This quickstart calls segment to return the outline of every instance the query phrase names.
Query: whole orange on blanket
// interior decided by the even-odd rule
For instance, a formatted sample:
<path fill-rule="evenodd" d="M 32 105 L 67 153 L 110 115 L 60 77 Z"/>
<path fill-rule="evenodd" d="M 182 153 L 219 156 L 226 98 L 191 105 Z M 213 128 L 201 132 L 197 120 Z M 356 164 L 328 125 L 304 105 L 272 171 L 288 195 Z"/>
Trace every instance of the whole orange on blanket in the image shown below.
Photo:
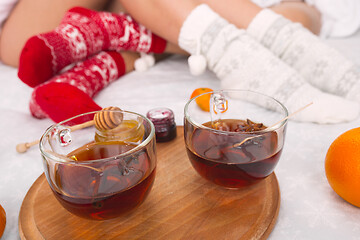
<path fill-rule="evenodd" d="M 333 141 L 328 150 L 325 160 L 325 168 L 326 176 L 330 185 L 338 195 L 348 202 L 360 208 L 360 128 L 355 128 L 345 132 Z"/>
<path fill-rule="evenodd" d="M 5 228 L 6 222 L 6 215 L 5 211 L 1 205 L 0 206 L 0 239 L 2 236 Z"/>

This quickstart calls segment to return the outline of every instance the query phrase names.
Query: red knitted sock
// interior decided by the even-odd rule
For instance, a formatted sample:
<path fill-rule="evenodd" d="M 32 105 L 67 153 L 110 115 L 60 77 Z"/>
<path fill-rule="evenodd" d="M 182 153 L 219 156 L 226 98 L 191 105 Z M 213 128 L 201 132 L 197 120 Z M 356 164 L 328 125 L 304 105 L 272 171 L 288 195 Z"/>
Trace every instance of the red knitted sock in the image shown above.
<path fill-rule="evenodd" d="M 62 69 L 70 64 L 84 59 L 96 53 L 106 50 L 113 50 L 117 51 L 124 50 L 149 53 L 149 52 L 160 53 L 164 51 L 166 44 L 165 40 L 152 33 L 143 26 L 139 24 L 126 14 L 115 14 L 107 12 L 98 12 L 80 7 L 76 7 L 69 10 L 65 15 L 60 25 L 53 31 L 34 36 L 27 41 L 21 53 L 20 57 L 18 75 L 21 80 L 29 86 L 34 87 L 44 82 L 57 74 Z"/>
<path fill-rule="evenodd" d="M 100 110 L 102 108 L 94 102 L 92 97 L 111 82 L 117 79 L 125 73 L 125 64 L 121 54 L 113 51 L 114 52 L 101 52 L 90 58 L 78 63 L 71 69 L 64 73 L 57 76 L 35 88 L 32 94 L 30 102 L 30 110 L 33 116 L 37 118 L 43 118 L 48 117 L 54 121 L 59 122 L 79 114 L 92 111 Z"/>

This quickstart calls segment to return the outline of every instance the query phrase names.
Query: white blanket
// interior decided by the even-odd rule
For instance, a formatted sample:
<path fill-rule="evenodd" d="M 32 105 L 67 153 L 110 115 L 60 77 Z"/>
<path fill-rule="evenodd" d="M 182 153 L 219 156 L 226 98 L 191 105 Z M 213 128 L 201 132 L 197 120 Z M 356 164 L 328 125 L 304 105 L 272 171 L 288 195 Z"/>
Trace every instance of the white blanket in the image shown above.
<path fill-rule="evenodd" d="M 360 209 L 345 202 L 331 189 L 326 179 L 324 169 L 324 159 L 328 148 L 333 140 L 346 130 L 360 126 L 360 118 L 352 122 L 334 125 L 320 125 L 308 123 L 289 122 L 287 132 L 284 151 L 275 172 L 279 181 L 281 194 L 281 207 L 277 223 L 269 238 L 278 240 L 283 239 L 357 239 L 360 235 Z M 15 150 L 16 144 L 37 139 L 52 122 L 48 119 L 38 120 L 31 117 L 28 110 L 28 102 L 32 89 L 26 86 L 17 77 L 17 70 L 0 64 L 0 135 L 0 204 L 5 208 L 7 215 L 7 224 L 3 239 L 18 239 L 18 213 L 25 195 L 33 183 L 43 172 L 40 154 L 37 147 L 32 148 L 25 154 L 18 154 Z M 123 77 L 104 90 L 95 98 L 96 102 L 102 106 L 118 106 L 124 109 L 146 114 L 149 109 L 157 107 L 167 107 L 174 110 L 177 125 L 183 125 L 183 107 L 194 89 L 198 87 L 209 87 L 215 89 L 219 89 L 220 84 L 214 75 L 209 72 L 199 77 L 191 76 L 188 69 L 186 59 L 182 57 L 175 56 L 160 63 L 148 71 L 143 73 L 133 72 Z M 360 65 L 360 32 L 354 36 L 344 39 L 325 40 L 330 44 L 334 46 L 355 62 Z"/>

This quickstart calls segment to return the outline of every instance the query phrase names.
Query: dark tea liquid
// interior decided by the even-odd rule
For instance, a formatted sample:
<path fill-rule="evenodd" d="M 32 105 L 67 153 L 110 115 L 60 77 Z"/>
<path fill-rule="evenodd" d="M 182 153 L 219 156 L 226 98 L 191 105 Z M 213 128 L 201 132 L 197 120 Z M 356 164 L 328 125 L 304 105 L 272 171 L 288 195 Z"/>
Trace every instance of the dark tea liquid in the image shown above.
<path fill-rule="evenodd" d="M 233 147 L 234 144 L 239 143 L 246 138 L 252 136 L 257 135 L 256 132 L 248 134 L 240 134 L 226 135 L 203 129 L 195 129 L 192 134 L 190 143 L 187 147 L 187 152 L 192 165 L 199 174 L 206 179 L 219 185 L 231 188 L 239 188 L 253 184 L 270 175 L 278 162 L 281 154 L 281 150 L 277 150 L 278 140 L 277 132 L 268 132 L 261 136 L 247 141 L 239 147 Z M 226 124 L 226 131 L 235 132 L 240 129 L 238 126 L 243 124 L 243 120 L 227 119 L 223 120 Z M 212 128 L 211 121 L 202 125 Z"/>
<path fill-rule="evenodd" d="M 102 220 L 116 217 L 135 208 L 142 203 L 150 191 L 155 178 L 155 171 L 145 150 L 136 153 L 123 159 L 104 161 L 100 163 L 95 162 L 81 167 L 81 161 L 107 158 L 115 156 L 125 152 L 136 146 L 121 144 L 113 141 L 112 144 L 96 143 L 91 143 L 76 150 L 67 156 L 80 162 L 76 164 L 59 164 L 55 174 L 55 181 L 59 189 L 53 189 L 53 191 L 60 202 L 67 210 L 81 217 Z"/>

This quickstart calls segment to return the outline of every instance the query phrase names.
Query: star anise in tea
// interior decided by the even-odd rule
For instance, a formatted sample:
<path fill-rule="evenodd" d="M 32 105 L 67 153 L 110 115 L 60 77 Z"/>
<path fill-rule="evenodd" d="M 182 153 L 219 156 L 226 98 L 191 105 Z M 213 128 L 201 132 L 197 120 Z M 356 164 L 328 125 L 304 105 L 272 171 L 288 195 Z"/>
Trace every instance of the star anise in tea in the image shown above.
<path fill-rule="evenodd" d="M 244 120 L 231 120 L 233 121 L 227 120 L 218 120 L 213 123 L 212 122 L 212 127 L 217 130 L 233 132 L 254 132 L 266 129 L 266 126 L 262 123 L 257 123 L 252 121 L 248 119 Z"/>
<path fill-rule="evenodd" d="M 262 130 L 266 128 L 266 126 L 262 123 L 257 123 L 252 121 L 248 119 L 245 119 L 247 120 L 242 122 L 244 123 L 237 124 L 237 128 L 234 129 L 235 132 L 253 132 Z"/>

